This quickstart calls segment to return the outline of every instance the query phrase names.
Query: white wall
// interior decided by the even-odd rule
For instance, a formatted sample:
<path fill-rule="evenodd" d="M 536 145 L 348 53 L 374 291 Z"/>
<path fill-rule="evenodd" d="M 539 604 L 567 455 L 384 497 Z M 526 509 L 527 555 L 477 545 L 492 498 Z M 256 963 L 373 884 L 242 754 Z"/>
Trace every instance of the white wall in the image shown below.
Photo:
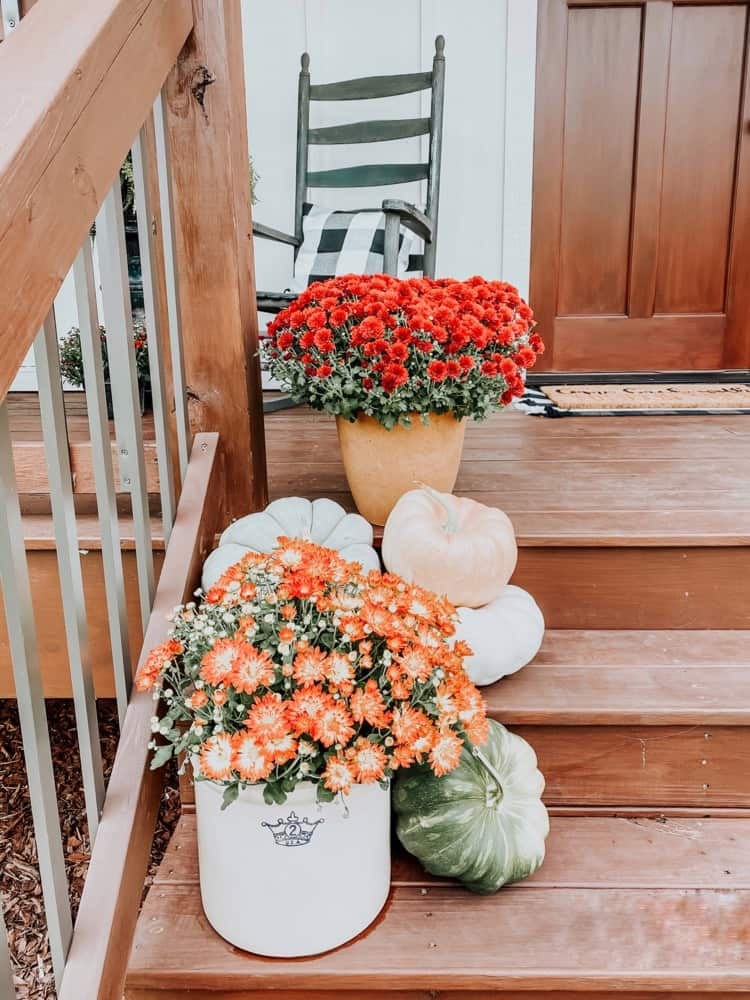
<path fill-rule="evenodd" d="M 438 32 L 446 36 L 446 100 L 437 274 L 465 277 L 476 273 L 511 281 L 528 292 L 536 19 L 536 0 L 330 0 L 243 0 L 243 10 L 249 142 L 259 179 L 254 217 L 260 222 L 289 231 L 293 223 L 297 79 L 300 53 L 310 51 L 313 84 L 368 75 L 429 70 Z M 375 101 L 338 104 L 312 103 L 312 126 L 377 117 L 414 117 L 428 113 L 428 92 Z M 366 162 L 416 161 L 424 138 L 393 143 L 311 148 L 312 169 Z M 259 239 L 255 244 L 258 288 L 275 290 L 285 287 L 291 268 L 291 250 Z M 314 194 L 321 203 L 338 207 L 379 204 L 390 189 L 361 190 L 342 198 L 340 191 L 322 190 Z M 399 185 L 398 195 L 418 203 L 424 199 L 423 184 Z"/>
<path fill-rule="evenodd" d="M 260 222 L 288 231 L 292 229 L 295 174 L 297 84 L 300 53 L 309 51 L 313 83 L 368 75 L 412 72 L 430 69 L 437 33 L 446 37 L 446 90 L 437 274 L 464 277 L 477 274 L 514 282 L 525 296 L 528 292 L 537 0 L 242 0 L 249 142 L 259 179 L 254 217 Z M 413 162 L 426 159 L 425 137 L 396 142 L 311 148 L 312 169 L 367 162 Z M 421 117 L 429 112 L 428 92 L 378 101 L 312 104 L 312 126 L 379 117 Z M 292 249 L 256 239 L 257 284 L 260 289 L 283 290 L 291 274 Z M 378 204 L 390 194 L 423 204 L 425 183 L 345 193 L 323 189 L 314 195 L 321 203 L 343 208 Z M 78 322 L 70 274 L 56 299 L 55 309 L 60 336 Z M 29 356 L 12 388 L 36 389 L 33 361 Z"/>

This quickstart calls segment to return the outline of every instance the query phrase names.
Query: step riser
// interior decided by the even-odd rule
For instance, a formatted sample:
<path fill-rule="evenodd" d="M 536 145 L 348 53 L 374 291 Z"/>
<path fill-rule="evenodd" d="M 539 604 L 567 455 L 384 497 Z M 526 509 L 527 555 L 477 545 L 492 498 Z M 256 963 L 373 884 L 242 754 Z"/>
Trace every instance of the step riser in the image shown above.
<path fill-rule="evenodd" d="M 750 580 L 750 546 L 724 547 L 691 548 L 611 547 L 592 548 L 576 547 L 522 547 L 512 582 L 530 592 L 542 608 L 548 629 L 750 629 L 750 602 L 746 588 L 740 582 Z"/>
<path fill-rule="evenodd" d="M 538 726 L 510 725 L 511 729 L 529 741 L 536 751 L 540 768 L 546 779 L 545 802 L 552 806 L 574 806 L 693 807 L 697 808 L 750 807 L 750 742 L 747 728 L 736 726 L 719 727 L 653 726 Z"/>
<path fill-rule="evenodd" d="M 51 698 L 71 698 L 72 692 L 62 616 L 62 607 L 57 562 L 54 551 L 34 550 L 27 553 L 45 696 Z M 105 598 L 103 565 L 100 551 L 91 550 L 81 557 L 88 618 L 90 660 L 97 697 L 112 698 L 115 694 Z M 136 659 L 141 643 L 141 629 L 135 552 L 126 550 L 123 554 L 123 564 L 131 655 Z M 0 611 L 0 698 L 15 698 L 15 691 L 4 616 Z M 156 579 L 163 561 L 163 551 L 154 551 Z"/>

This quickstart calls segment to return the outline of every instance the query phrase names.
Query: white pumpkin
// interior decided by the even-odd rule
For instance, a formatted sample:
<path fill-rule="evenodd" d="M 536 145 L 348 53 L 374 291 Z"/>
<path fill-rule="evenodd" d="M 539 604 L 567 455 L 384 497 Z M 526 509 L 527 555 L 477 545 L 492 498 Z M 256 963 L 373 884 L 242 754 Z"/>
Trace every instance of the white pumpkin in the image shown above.
<path fill-rule="evenodd" d="M 275 500 L 263 511 L 248 515 L 232 523 L 221 535 L 219 547 L 210 554 L 203 566 L 202 585 L 205 590 L 212 586 L 229 568 L 241 560 L 248 551 L 268 553 L 274 549 L 279 537 L 303 538 L 339 552 L 340 556 L 348 561 L 360 563 L 364 571 L 380 568 L 379 557 L 372 546 L 373 536 L 372 526 L 359 514 L 347 513 L 341 505 L 329 499 L 323 498 L 312 501 L 297 496 Z"/>
<path fill-rule="evenodd" d="M 438 492 L 427 485 L 403 495 L 392 510 L 385 524 L 382 545 L 382 557 L 387 570 L 443 596 L 456 606 L 481 607 L 499 596 L 515 569 L 517 550 L 512 523 L 504 512 L 471 499 Z"/>
<path fill-rule="evenodd" d="M 483 607 L 475 609 L 464 607 L 458 608 L 459 623 L 452 641 L 464 640 L 472 649 L 474 654 L 463 662 L 472 681 L 478 685 L 487 685 L 517 671 L 532 660 L 541 646 L 545 625 L 542 613 L 533 597 L 518 586 L 506 586 L 498 598 Z"/>

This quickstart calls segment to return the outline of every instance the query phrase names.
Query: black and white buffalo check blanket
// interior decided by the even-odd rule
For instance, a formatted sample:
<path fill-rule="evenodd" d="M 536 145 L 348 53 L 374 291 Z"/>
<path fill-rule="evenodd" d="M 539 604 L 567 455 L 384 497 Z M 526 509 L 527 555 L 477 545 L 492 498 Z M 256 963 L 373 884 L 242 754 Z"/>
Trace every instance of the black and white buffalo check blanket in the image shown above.
<path fill-rule="evenodd" d="M 382 273 L 384 269 L 384 251 L 385 217 L 382 211 L 341 211 L 307 203 L 303 207 L 303 241 L 296 259 L 294 277 L 289 290 L 300 292 L 313 282 L 345 274 L 371 274 Z M 399 240 L 398 277 L 413 277 L 417 272 L 409 272 L 409 257 L 416 252 L 419 241 L 415 234 L 401 226 Z"/>

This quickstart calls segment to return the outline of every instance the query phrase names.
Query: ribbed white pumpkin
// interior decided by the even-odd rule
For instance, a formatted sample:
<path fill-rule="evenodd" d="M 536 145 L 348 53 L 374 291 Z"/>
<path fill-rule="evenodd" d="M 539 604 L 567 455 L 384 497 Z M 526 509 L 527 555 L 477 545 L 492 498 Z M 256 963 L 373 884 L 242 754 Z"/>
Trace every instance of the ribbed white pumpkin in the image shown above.
<path fill-rule="evenodd" d="M 373 536 L 372 526 L 359 514 L 347 513 L 341 505 L 329 499 L 322 498 L 311 501 L 297 496 L 274 500 L 264 511 L 250 514 L 232 523 L 221 535 L 219 546 L 208 557 L 203 567 L 202 585 L 205 590 L 215 583 L 227 569 L 239 562 L 248 551 L 271 553 L 280 536 L 306 539 L 335 550 L 346 560 L 360 563 L 365 571 L 380 568 L 379 558 L 372 546 Z"/>
<path fill-rule="evenodd" d="M 543 615 L 532 595 L 517 586 L 508 585 L 495 600 L 480 608 L 458 607 L 459 622 L 452 641 L 463 640 L 473 649 L 473 655 L 464 660 L 464 665 L 473 682 L 478 685 L 487 685 L 517 671 L 531 661 L 539 650 L 543 639 L 545 625 Z"/>

